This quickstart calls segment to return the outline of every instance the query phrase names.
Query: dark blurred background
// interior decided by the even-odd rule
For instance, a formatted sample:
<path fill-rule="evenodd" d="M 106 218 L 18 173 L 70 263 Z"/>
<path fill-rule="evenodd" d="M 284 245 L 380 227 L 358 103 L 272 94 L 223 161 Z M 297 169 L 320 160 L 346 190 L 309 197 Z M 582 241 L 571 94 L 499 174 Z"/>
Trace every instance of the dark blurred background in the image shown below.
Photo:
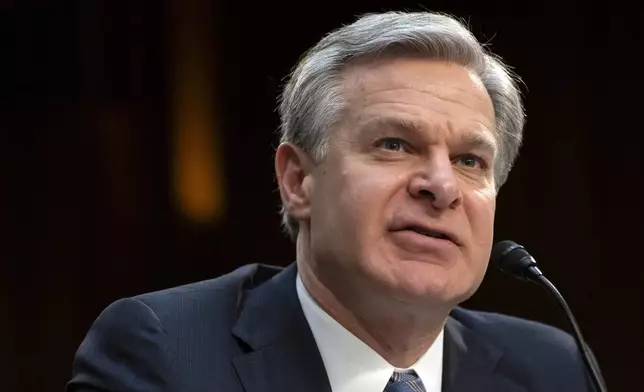
<path fill-rule="evenodd" d="M 0 5 L 3 69 L 0 87 L 2 244 L 0 272 L 0 391 L 61 391 L 69 377 L 74 353 L 99 311 L 118 298 L 218 276 L 246 263 L 257 262 L 285 265 L 294 260 L 293 247 L 280 230 L 272 162 L 278 119 L 275 108 L 281 83 L 302 52 L 331 30 L 363 13 L 394 9 L 427 9 L 452 13 L 467 19 L 474 33 L 509 62 L 524 79 L 528 119 L 524 147 L 509 181 L 499 194 L 496 239 L 512 239 L 527 246 L 567 299 L 603 369 L 611 391 L 640 391 L 644 349 L 644 277 L 639 246 L 643 240 L 642 93 L 644 86 L 639 55 L 644 43 L 644 11 L 634 2 L 568 3 L 564 1 L 508 2 L 399 1 L 286 3 L 217 2 L 204 0 L 15 2 Z M 466 304 L 473 308 L 504 312 L 568 328 L 562 313 L 542 289 L 490 271 L 479 293 Z"/>

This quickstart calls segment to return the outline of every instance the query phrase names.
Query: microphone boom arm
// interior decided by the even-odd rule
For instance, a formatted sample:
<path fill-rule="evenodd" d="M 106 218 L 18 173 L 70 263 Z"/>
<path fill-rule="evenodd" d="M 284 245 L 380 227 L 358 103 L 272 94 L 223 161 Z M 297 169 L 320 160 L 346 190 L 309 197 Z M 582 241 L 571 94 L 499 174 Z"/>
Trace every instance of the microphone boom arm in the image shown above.
<path fill-rule="evenodd" d="M 518 279 L 530 281 L 539 285 L 547 291 L 556 301 L 566 314 L 566 318 L 573 330 L 573 336 L 581 353 L 584 363 L 597 392 L 608 392 L 600 371 L 599 367 L 583 337 L 580 329 L 572 312 L 564 298 L 558 290 L 543 274 L 538 268 L 537 263 L 531 255 L 526 251 L 524 247 L 511 241 L 501 241 L 492 248 L 491 261 L 502 271 Z"/>
<path fill-rule="evenodd" d="M 565 313 L 570 326 L 573 331 L 573 335 L 579 347 L 582 352 L 582 356 L 586 366 L 591 373 L 593 382 L 597 391 L 602 392 L 607 392 L 606 386 L 596 363 L 593 359 L 592 354 L 584 339 L 580 328 L 572 312 L 564 298 L 554 284 L 543 275 L 535 265 L 527 269 L 531 272 L 526 273 L 526 277 L 531 281 L 538 284 L 550 294 Z"/>

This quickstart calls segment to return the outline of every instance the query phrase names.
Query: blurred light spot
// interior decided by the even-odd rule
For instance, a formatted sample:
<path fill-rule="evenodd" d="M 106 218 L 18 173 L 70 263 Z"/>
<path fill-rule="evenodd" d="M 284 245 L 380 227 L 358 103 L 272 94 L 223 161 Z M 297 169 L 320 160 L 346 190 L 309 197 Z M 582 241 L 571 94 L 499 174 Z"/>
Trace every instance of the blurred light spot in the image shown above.
<path fill-rule="evenodd" d="M 208 28 L 212 23 L 212 16 L 207 1 L 199 0 L 180 1 L 175 0 L 170 14 L 173 19 L 171 34 L 173 66 L 173 100 L 172 104 L 173 130 L 172 148 L 173 152 L 172 170 L 174 195 L 181 211 L 188 219 L 200 223 L 208 223 L 216 221 L 224 213 L 224 191 L 220 151 L 220 141 L 218 137 L 216 105 L 214 97 L 214 65 L 212 59 L 213 44 L 212 33 Z"/>

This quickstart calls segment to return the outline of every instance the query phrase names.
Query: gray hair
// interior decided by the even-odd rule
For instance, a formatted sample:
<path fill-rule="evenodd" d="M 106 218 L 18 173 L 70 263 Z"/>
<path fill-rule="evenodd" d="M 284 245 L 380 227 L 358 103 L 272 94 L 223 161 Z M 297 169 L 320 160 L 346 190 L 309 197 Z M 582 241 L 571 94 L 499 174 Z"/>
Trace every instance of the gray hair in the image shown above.
<path fill-rule="evenodd" d="M 314 161 L 322 161 L 326 154 L 330 132 L 341 120 L 344 103 L 341 93 L 342 71 L 352 62 L 379 58 L 384 55 L 399 56 L 414 55 L 456 63 L 468 68 L 478 75 L 491 98 L 494 108 L 496 124 L 496 135 L 499 151 L 494 170 L 497 191 L 505 182 L 520 149 L 525 118 L 521 95 L 517 85 L 520 79 L 496 56 L 488 52 L 471 33 L 463 22 L 445 14 L 425 12 L 388 12 L 363 16 L 353 23 L 331 32 L 312 48 L 307 51 L 293 71 L 280 97 L 279 112 L 281 119 L 281 142 L 290 142 L 306 151 Z M 282 207 L 282 220 L 285 230 L 293 240 L 299 231 L 299 223 Z"/>

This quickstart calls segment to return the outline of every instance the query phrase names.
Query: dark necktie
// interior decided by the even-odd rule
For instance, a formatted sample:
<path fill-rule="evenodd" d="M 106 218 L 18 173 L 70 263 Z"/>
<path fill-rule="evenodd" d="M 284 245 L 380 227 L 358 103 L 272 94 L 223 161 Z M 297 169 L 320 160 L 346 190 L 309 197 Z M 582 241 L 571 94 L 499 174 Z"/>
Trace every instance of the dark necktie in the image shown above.
<path fill-rule="evenodd" d="M 413 370 L 408 372 L 394 372 L 383 392 L 426 392 L 425 388 L 421 380 Z"/>

